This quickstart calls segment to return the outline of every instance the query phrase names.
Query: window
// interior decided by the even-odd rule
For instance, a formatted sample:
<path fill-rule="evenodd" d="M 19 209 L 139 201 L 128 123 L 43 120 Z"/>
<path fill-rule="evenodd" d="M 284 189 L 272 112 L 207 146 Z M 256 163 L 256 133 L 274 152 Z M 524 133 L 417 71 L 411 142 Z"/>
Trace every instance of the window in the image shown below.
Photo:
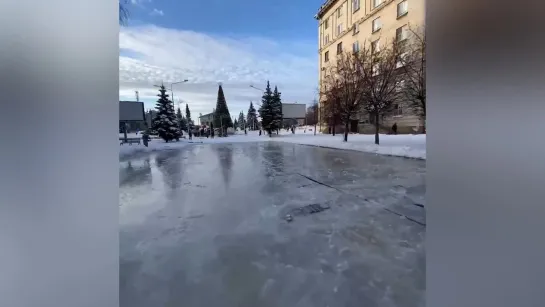
<path fill-rule="evenodd" d="M 360 9 L 360 0 L 353 0 L 352 4 L 353 8 L 353 12 L 355 12 Z"/>
<path fill-rule="evenodd" d="M 328 44 L 329 42 L 329 34 L 326 34 L 325 37 L 324 42 L 325 40 L 324 44 Z"/>
<path fill-rule="evenodd" d="M 371 44 L 371 52 L 374 53 L 379 52 L 380 50 L 380 39 L 378 39 L 374 41 Z"/>
<path fill-rule="evenodd" d="M 396 90 L 396 91 L 400 92 L 401 91 L 405 88 L 405 80 L 401 80 L 397 82 L 395 86 Z"/>
<path fill-rule="evenodd" d="M 407 25 L 405 25 L 396 29 L 396 40 L 397 42 L 401 42 L 408 38 L 408 29 Z"/>
<path fill-rule="evenodd" d="M 382 5 L 383 0 L 372 0 L 373 4 L 373 8 L 375 8 L 379 6 L 381 3 Z"/>
<path fill-rule="evenodd" d="M 381 29 L 382 25 L 380 18 L 381 17 L 379 17 L 375 18 L 372 22 L 372 31 L 373 33 L 376 32 Z"/>
<path fill-rule="evenodd" d="M 407 59 L 408 53 L 406 52 L 401 54 L 400 55 L 400 56 L 396 64 L 396 68 L 400 68 L 400 67 L 404 66 Z"/>
<path fill-rule="evenodd" d="M 376 64 L 374 64 L 372 68 L 372 76 L 377 76 L 380 72 L 380 68 L 378 63 Z"/>
<path fill-rule="evenodd" d="M 353 35 L 357 35 L 355 34 L 359 33 L 359 26 L 360 26 L 358 22 L 356 22 L 353 27 Z"/>
<path fill-rule="evenodd" d="M 329 60 L 329 51 L 326 51 L 324 54 L 324 62 L 328 62 Z"/>
<path fill-rule="evenodd" d="M 328 29 L 329 25 L 329 18 L 325 20 L 324 23 L 324 28 L 327 29 Z"/>
<path fill-rule="evenodd" d="M 340 35 L 342 33 L 343 29 L 343 24 L 341 23 L 337 25 L 337 35 Z"/>
<path fill-rule="evenodd" d="M 393 110 L 392 114 L 394 117 L 398 117 L 403 115 L 403 110 L 401 104 L 394 104 L 393 106 Z"/>
<path fill-rule="evenodd" d="M 357 41 L 356 40 L 353 44 L 353 52 L 355 53 L 359 52 L 360 48 L 359 47 L 359 42 Z"/>
<path fill-rule="evenodd" d="M 342 42 L 341 42 L 337 44 L 337 54 L 338 54 L 342 53 L 343 49 L 342 51 L 343 47 L 342 49 Z"/>
<path fill-rule="evenodd" d="M 341 17 L 342 15 L 342 11 L 343 7 L 341 5 L 337 10 L 337 17 Z"/>
<path fill-rule="evenodd" d="M 401 1 L 403 2 L 398 3 L 397 8 L 397 16 L 398 18 L 403 16 L 407 14 L 408 12 L 408 4 L 407 0 Z"/>

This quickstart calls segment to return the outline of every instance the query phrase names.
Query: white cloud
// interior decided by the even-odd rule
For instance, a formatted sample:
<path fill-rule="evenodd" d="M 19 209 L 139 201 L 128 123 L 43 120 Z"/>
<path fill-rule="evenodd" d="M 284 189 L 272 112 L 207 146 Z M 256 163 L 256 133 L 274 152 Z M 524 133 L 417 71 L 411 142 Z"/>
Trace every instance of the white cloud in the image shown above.
<path fill-rule="evenodd" d="M 241 110 L 246 113 L 250 100 L 259 103 L 261 95 L 259 91 L 248 87 L 252 84 L 259 88 L 264 88 L 268 79 L 272 86 L 277 85 L 282 93 L 283 101 L 288 102 L 310 103 L 316 95 L 317 77 L 317 54 L 314 42 L 308 43 L 296 41 L 277 41 L 256 37 L 235 38 L 231 37 L 218 37 L 190 31 L 183 31 L 148 25 L 144 26 L 122 28 L 120 35 L 120 96 L 125 99 L 133 99 L 135 90 L 139 91 L 140 99 L 146 102 L 146 107 L 151 108 L 158 92 L 154 86 L 163 82 L 168 87 L 170 83 L 187 79 L 187 83 L 174 85 L 174 97 L 177 103 L 180 99 L 188 104 L 194 115 L 211 112 L 216 103 L 218 82 L 222 82 L 231 115 L 235 117 Z"/>
<path fill-rule="evenodd" d="M 154 8 L 152 12 L 151 11 L 150 15 L 155 16 L 164 16 L 164 12 L 161 10 L 157 10 L 159 9 Z"/>

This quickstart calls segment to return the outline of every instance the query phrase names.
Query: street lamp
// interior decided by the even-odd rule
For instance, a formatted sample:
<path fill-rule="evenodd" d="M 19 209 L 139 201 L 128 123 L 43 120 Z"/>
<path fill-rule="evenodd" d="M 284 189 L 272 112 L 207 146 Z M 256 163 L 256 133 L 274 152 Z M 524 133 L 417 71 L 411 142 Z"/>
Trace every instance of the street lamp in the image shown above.
<path fill-rule="evenodd" d="M 173 85 L 177 84 L 184 83 L 188 82 L 188 79 L 184 79 L 186 80 L 171 83 L 170 86 L 171 93 L 172 99 L 173 104 L 174 102 L 174 98 Z M 154 85 L 154 86 L 159 88 L 162 86 Z M 180 108 L 180 102 L 178 102 L 178 108 Z"/>
<path fill-rule="evenodd" d="M 188 82 L 188 79 L 185 79 L 185 80 L 177 82 L 171 83 L 170 89 L 171 91 L 172 96 L 172 100 L 174 103 L 174 98 L 173 85 L 177 84 L 184 83 Z M 180 102 L 178 102 L 178 108 L 180 108 Z"/>

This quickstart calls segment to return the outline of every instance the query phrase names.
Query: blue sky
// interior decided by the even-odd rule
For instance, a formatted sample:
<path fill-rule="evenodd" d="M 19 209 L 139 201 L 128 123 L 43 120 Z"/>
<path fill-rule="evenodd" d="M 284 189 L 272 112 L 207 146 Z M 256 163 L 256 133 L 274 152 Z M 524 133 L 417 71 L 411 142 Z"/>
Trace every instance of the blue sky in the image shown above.
<path fill-rule="evenodd" d="M 154 84 L 173 82 L 188 79 L 187 83 L 174 86 L 175 102 L 187 103 L 194 114 L 210 112 L 215 104 L 218 82 L 222 82 L 231 115 L 237 115 L 241 110 L 246 113 L 250 100 L 259 102 L 261 93 L 249 87 L 250 83 L 262 89 L 267 79 L 278 86 L 286 102 L 310 103 L 316 96 L 318 69 L 317 21 L 312 18 L 323 1 L 319 0 L 279 0 L 273 1 L 227 0 L 192 1 L 178 0 L 132 0 L 129 6 L 131 19 L 128 26 L 120 29 L 120 99 L 133 99 L 135 90 L 139 91 L 141 100 L 145 102 L 147 108 L 152 108 L 155 100 L 156 90 Z"/>

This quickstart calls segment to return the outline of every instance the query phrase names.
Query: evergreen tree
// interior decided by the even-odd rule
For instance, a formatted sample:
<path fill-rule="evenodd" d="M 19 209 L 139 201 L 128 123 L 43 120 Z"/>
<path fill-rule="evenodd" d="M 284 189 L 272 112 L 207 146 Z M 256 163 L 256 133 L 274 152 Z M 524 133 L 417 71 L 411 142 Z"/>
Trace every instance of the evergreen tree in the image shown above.
<path fill-rule="evenodd" d="M 234 126 L 236 131 L 239 126 L 239 124 L 236 118 L 234 121 Z"/>
<path fill-rule="evenodd" d="M 181 131 L 179 132 L 183 133 L 183 131 L 187 131 L 187 123 L 181 112 L 181 110 L 178 106 L 176 115 L 178 124 Z"/>
<path fill-rule="evenodd" d="M 247 127 L 244 126 L 246 126 L 244 113 L 241 111 L 239 115 L 238 122 L 238 126 L 239 126 L 241 130 L 243 130 Z"/>
<path fill-rule="evenodd" d="M 186 104 L 186 111 L 185 109 L 186 117 L 185 117 L 187 124 L 188 128 L 192 128 L 193 126 L 193 122 L 191 118 L 191 113 L 189 109 L 188 104 Z"/>
<path fill-rule="evenodd" d="M 153 130 L 155 130 L 161 138 L 167 142 L 179 138 L 180 134 L 174 109 L 174 104 L 168 98 L 169 96 L 166 92 L 164 85 L 161 85 L 158 96 L 159 98 L 156 104 L 156 108 L 157 114 L 153 121 Z"/>
<path fill-rule="evenodd" d="M 279 92 L 277 87 L 275 86 L 272 96 L 273 114 L 273 125 L 276 131 L 282 128 L 283 117 L 282 110 L 281 93 Z"/>
<path fill-rule="evenodd" d="M 221 135 L 226 135 L 226 131 L 228 127 L 233 127 L 233 122 L 230 115 L 227 105 L 223 90 L 221 85 L 219 85 L 217 98 L 217 102 L 214 114 L 214 118 L 213 122 L 215 127 L 219 128 L 223 128 Z"/>
<path fill-rule="evenodd" d="M 251 102 L 247 113 L 246 122 L 248 126 L 249 124 L 250 129 L 253 130 L 257 129 L 257 124 L 258 122 L 257 117 L 257 113 L 255 108 L 254 107 L 252 102 Z"/>
<path fill-rule="evenodd" d="M 269 81 L 267 81 L 267 85 L 262 97 L 262 101 L 261 106 L 259 109 L 259 114 L 261 118 L 261 123 L 262 129 L 266 130 L 270 136 L 272 130 L 276 130 L 274 123 L 274 109 L 272 92 L 271 90 Z"/>

